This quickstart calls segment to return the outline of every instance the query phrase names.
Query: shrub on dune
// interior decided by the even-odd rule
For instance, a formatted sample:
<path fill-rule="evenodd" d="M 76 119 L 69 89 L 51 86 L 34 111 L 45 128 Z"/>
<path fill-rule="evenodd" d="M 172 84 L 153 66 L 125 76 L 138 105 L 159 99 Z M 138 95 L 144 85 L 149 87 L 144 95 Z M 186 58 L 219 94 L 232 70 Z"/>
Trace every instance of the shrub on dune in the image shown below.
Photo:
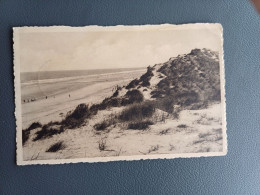
<path fill-rule="evenodd" d="M 79 127 L 83 125 L 86 118 L 88 118 L 91 114 L 91 113 L 89 109 L 88 105 L 84 104 L 79 104 L 73 112 L 69 112 L 66 117 L 61 123 L 63 125 L 69 128 L 75 128 Z"/>
<path fill-rule="evenodd" d="M 134 90 L 128 91 L 127 92 L 123 99 L 122 98 L 122 103 L 120 103 L 124 106 L 129 104 L 138 103 L 142 102 L 144 100 L 144 96 L 143 96 L 142 92 L 138 91 L 140 90 L 135 89 Z"/>
<path fill-rule="evenodd" d="M 33 122 L 27 129 L 23 130 L 22 131 L 22 144 L 24 145 L 28 140 L 30 135 L 30 131 L 34 129 L 42 127 L 42 124 L 38 122 Z"/>
<path fill-rule="evenodd" d="M 146 87 L 150 86 L 150 80 L 154 75 L 152 71 L 153 71 L 153 68 L 149 66 L 148 68 L 147 66 L 147 72 L 140 77 L 140 81 L 142 81 L 142 86 Z"/>
<path fill-rule="evenodd" d="M 41 130 L 37 132 L 36 131 L 36 136 L 33 140 L 33 141 L 37 141 L 38 140 L 47 138 L 52 136 L 56 134 L 58 134 L 64 131 L 64 127 L 60 125 L 53 125 L 52 122 L 49 123 L 43 126 Z"/>
<path fill-rule="evenodd" d="M 65 148 L 67 147 L 63 144 L 63 141 L 60 141 L 50 146 L 46 151 L 47 152 L 56 152 Z"/>
<path fill-rule="evenodd" d="M 68 118 L 72 118 L 79 119 L 89 114 L 89 112 L 88 105 L 84 104 L 79 104 L 74 111 L 70 114 L 65 117 Z"/>
<path fill-rule="evenodd" d="M 106 129 L 110 126 L 116 124 L 116 121 L 114 117 L 113 119 L 109 119 L 105 120 L 100 123 L 95 124 L 94 127 L 97 131 L 101 131 Z"/>
<path fill-rule="evenodd" d="M 140 130 L 144 130 L 148 129 L 149 126 L 154 124 L 152 121 L 148 120 L 144 121 L 140 121 L 134 122 L 128 124 L 128 129 Z"/>
<path fill-rule="evenodd" d="M 22 144 L 24 145 L 27 141 L 28 140 L 30 135 L 30 131 L 23 130 L 22 133 Z"/>
<path fill-rule="evenodd" d="M 103 110 L 107 108 L 114 107 L 120 107 L 121 105 L 121 99 L 114 97 L 109 97 L 111 98 L 107 98 L 103 100 L 101 104 L 99 104 L 99 110 Z"/>
<path fill-rule="evenodd" d="M 174 99 L 171 97 L 164 97 L 166 98 L 162 98 L 156 101 L 155 100 L 155 104 L 156 108 L 157 108 L 164 111 L 168 113 L 173 113 L 174 111 L 173 104 L 174 106 Z"/>
<path fill-rule="evenodd" d="M 26 129 L 28 130 L 32 130 L 37 128 L 42 127 L 42 124 L 38 122 L 34 122 Z"/>
<path fill-rule="evenodd" d="M 143 102 L 145 103 L 131 105 L 131 106 L 123 110 L 121 114 L 119 115 L 119 119 L 122 121 L 135 121 L 144 119 L 152 116 L 155 111 L 155 108 L 153 103 L 151 102 Z"/>
<path fill-rule="evenodd" d="M 135 87 L 139 84 L 139 80 L 137 79 L 132 80 L 125 88 L 128 89 L 130 89 Z"/>

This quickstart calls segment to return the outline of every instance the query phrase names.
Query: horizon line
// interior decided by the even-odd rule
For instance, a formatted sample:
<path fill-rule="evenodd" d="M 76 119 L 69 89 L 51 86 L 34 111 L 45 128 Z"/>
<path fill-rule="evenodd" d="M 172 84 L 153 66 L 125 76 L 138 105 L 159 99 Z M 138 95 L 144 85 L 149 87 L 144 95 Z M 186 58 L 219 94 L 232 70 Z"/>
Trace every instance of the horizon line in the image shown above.
<path fill-rule="evenodd" d="M 101 69 L 103 68 L 89 69 L 75 69 L 65 70 L 67 69 L 63 70 L 62 69 L 60 70 L 48 70 L 40 71 L 42 70 L 38 71 L 22 71 L 19 73 L 23 73 L 38 72 L 48 72 L 63 71 L 80 71 L 95 70 L 105 70 L 120 69 L 144 69 L 148 67 L 145 66 L 143 67 L 135 67 L 129 68 L 131 67 L 119 68 L 105 68 Z"/>

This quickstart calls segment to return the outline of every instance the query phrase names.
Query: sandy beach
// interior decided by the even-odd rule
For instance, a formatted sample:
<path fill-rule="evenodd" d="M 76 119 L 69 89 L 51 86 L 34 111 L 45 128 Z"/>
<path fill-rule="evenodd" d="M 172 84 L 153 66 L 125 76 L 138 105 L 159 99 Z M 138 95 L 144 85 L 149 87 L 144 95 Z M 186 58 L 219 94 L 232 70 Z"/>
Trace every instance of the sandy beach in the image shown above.
<path fill-rule="evenodd" d="M 39 122 L 43 124 L 52 121 L 59 121 L 65 117 L 67 112 L 74 109 L 78 104 L 82 103 L 91 104 L 101 102 L 103 99 L 112 95 L 113 91 L 117 85 L 122 86 L 126 84 L 130 81 L 141 76 L 147 69 L 138 69 L 134 71 L 124 71 L 116 73 L 110 74 L 106 74 L 92 75 L 83 77 L 75 78 L 76 77 L 59 79 L 44 80 L 33 82 L 22 83 L 22 99 L 21 97 L 22 105 L 22 113 L 23 129 L 28 127 L 32 122 Z M 36 97 L 36 101 L 24 102 L 24 100 L 31 99 Z"/>

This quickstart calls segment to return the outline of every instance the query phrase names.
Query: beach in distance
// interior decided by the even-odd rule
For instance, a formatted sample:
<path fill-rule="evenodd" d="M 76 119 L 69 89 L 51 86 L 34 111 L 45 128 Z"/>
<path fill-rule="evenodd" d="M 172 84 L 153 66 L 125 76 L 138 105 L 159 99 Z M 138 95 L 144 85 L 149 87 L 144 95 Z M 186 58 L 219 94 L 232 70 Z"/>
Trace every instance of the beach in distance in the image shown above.
<path fill-rule="evenodd" d="M 31 72 L 21 73 L 21 94 L 22 112 L 23 128 L 27 128 L 31 123 L 37 121 L 41 123 L 45 123 L 53 120 L 61 120 L 66 114 L 70 110 L 79 104 L 83 102 L 87 104 L 91 104 L 96 103 L 111 95 L 112 91 L 117 85 L 121 86 L 138 77 L 145 73 L 146 68 L 121 68 L 119 69 L 111 69 L 83 70 L 61 71 L 35 72 Z"/>

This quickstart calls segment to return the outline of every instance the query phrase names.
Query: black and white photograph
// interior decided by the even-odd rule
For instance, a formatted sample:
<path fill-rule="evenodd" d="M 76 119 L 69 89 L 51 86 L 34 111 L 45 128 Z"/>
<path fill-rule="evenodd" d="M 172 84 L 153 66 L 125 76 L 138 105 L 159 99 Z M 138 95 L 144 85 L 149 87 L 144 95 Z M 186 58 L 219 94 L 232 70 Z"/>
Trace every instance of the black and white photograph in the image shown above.
<path fill-rule="evenodd" d="M 102 162 L 124 160 L 157 159 L 186 157 L 224 156 L 227 152 L 225 89 L 222 28 L 221 24 L 195 24 L 175 25 L 166 24 L 162 25 L 124 26 L 114 26 L 104 27 L 100 26 L 74 27 L 57 26 L 49 27 L 14 27 L 14 63 L 16 116 L 17 130 L 17 164 L 21 165 L 32 164 L 53 164 L 83 162 Z"/>

